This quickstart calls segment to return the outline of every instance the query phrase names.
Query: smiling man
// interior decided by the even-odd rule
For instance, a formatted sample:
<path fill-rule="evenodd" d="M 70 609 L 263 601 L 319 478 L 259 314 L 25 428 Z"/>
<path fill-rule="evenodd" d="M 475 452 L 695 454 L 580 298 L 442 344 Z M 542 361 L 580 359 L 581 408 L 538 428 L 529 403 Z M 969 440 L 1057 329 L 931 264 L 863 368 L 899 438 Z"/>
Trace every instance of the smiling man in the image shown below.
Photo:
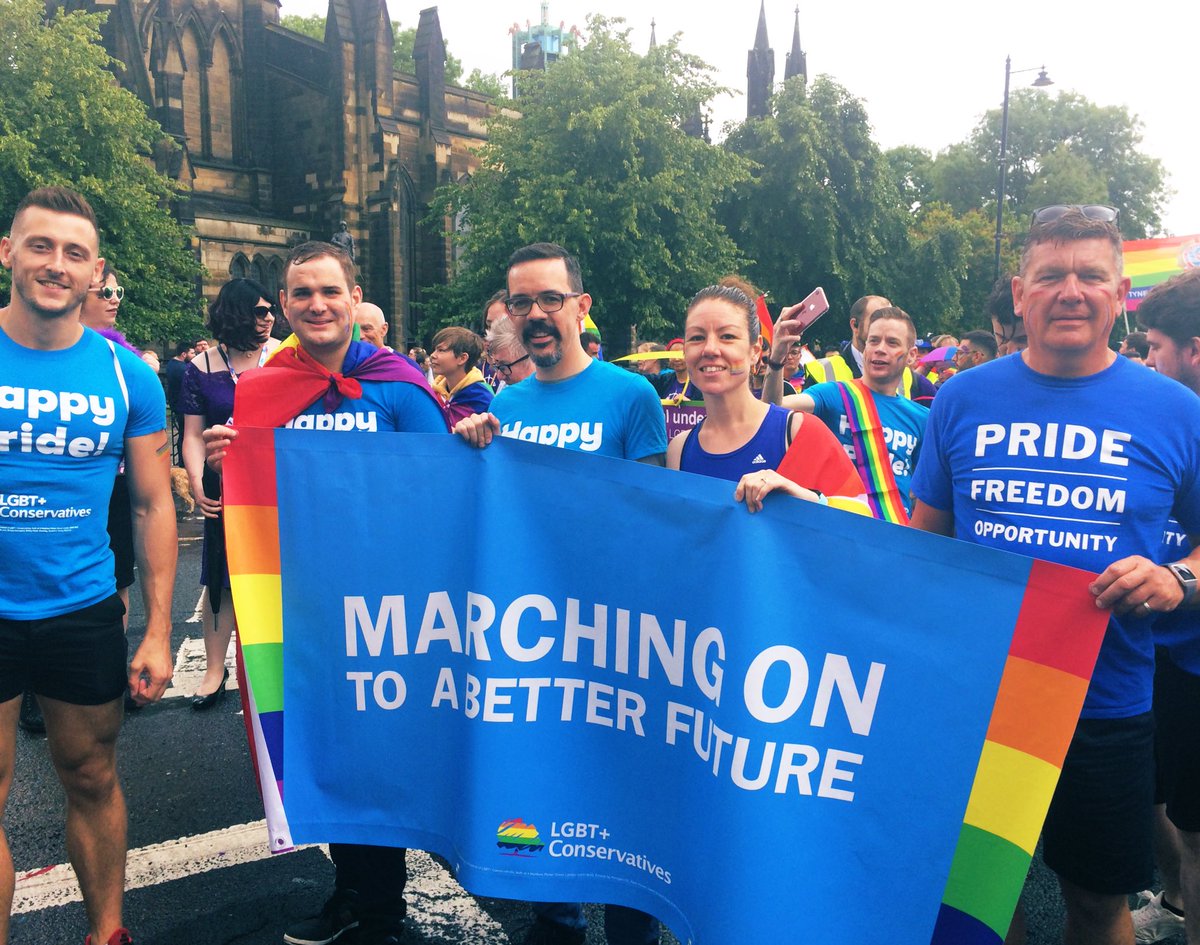
<path fill-rule="evenodd" d="M 236 424 L 341 431 L 446 433 L 445 415 L 423 375 L 410 360 L 365 341 L 353 341 L 354 312 L 362 298 L 352 259 L 340 248 L 330 243 L 310 242 L 294 247 L 285 266 L 280 302 L 300 344 L 282 348 L 267 365 L 241 374 L 233 407 Z M 325 945 L 351 933 L 358 945 L 398 945 L 404 933 L 406 865 L 404 848 L 330 843 L 330 855 L 335 867 L 334 891 L 318 913 L 287 928 L 282 940 L 290 945 Z M 238 431 L 223 425 L 204 431 L 208 464 L 219 471 L 225 452 Z"/>
<path fill-rule="evenodd" d="M 116 749 L 125 691 L 141 706 L 160 697 L 172 675 L 170 606 L 177 551 L 175 511 L 169 485 L 169 455 L 164 396 L 156 376 L 137 356 L 80 325 L 80 311 L 89 288 L 102 272 L 95 215 L 83 197 L 62 187 L 32 191 L 18 206 L 9 235 L 0 240 L 0 261 L 12 274 L 12 303 L 0 312 L 0 815 L 12 781 L 19 696 L 24 688 L 36 693 L 43 709 L 52 760 L 67 797 L 67 848 L 81 888 L 93 945 L 130 945 L 132 939 L 122 924 L 127 814 L 117 774 Z M 115 474 L 124 458 L 147 623 L 144 638 L 127 668 L 122 602 L 117 593 L 106 522 Z M 0 832 L 0 941 L 6 941 L 15 880 L 6 840 Z"/>
<path fill-rule="evenodd" d="M 863 353 L 862 376 L 860 380 L 823 382 L 807 388 L 803 393 L 782 398 L 783 407 L 814 414 L 824 422 L 839 440 L 863 476 L 865 488 L 870 492 L 894 486 L 907 512 L 911 510 L 910 483 L 929 412 L 926 408 L 899 394 L 898 389 L 910 358 L 914 355 L 916 332 L 910 316 L 898 307 L 885 306 L 873 310 L 868 317 Z M 887 463 L 893 483 L 872 483 L 857 460 L 860 444 L 871 439 L 869 426 L 873 421 L 858 416 L 843 394 L 843 384 L 855 383 L 867 398 L 868 408 L 876 412 L 887 454 Z"/>
<path fill-rule="evenodd" d="M 1172 567 L 1157 565 L 1172 509 L 1187 535 L 1200 531 L 1200 400 L 1183 387 L 1114 354 L 1107 343 L 1131 282 L 1122 275 L 1122 242 L 1112 207 L 1060 205 L 1037 210 L 1011 292 L 1029 342 L 1024 352 L 973 368 L 947 385 L 934 404 L 914 486 L 918 501 L 911 524 L 929 531 L 1101 573 L 1091 588 L 1098 606 L 1113 612 L 1043 831 L 1043 860 L 1057 873 L 1068 912 L 1064 940 L 1071 945 L 1132 945 L 1135 938 L 1125 895 L 1148 886 L 1152 878 L 1151 823 L 1154 766 L 1152 713 L 1153 617 L 1176 608 L 1195 593 L 1196 551 Z M 1023 923 L 1016 920 L 1009 941 L 1023 941 Z"/>
<path fill-rule="evenodd" d="M 535 366 L 534 376 L 503 388 L 493 400 L 490 411 L 459 420 L 453 431 L 477 447 L 487 446 L 496 434 L 562 448 L 661 465 L 665 462 L 666 438 L 664 415 L 654 389 L 633 373 L 589 357 L 580 342 L 581 324 L 591 305 L 591 297 L 584 291 L 579 263 L 563 248 L 553 243 L 536 243 L 517 250 L 509 259 L 507 309 Z M 541 903 L 534 906 L 537 917 L 525 941 L 526 945 L 584 945 L 587 922 L 580 903 Z M 658 920 L 637 910 L 611 905 L 606 908 L 606 934 L 609 945 L 655 945 L 659 940 Z"/>

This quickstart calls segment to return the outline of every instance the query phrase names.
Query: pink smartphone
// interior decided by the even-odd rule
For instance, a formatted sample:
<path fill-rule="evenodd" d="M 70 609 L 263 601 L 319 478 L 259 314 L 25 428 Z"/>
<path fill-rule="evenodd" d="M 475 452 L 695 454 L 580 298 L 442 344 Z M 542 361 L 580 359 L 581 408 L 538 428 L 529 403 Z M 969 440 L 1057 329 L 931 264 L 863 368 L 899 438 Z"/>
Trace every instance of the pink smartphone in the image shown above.
<path fill-rule="evenodd" d="M 829 310 L 829 303 L 822 287 L 817 287 L 800 303 L 802 308 L 791 317 L 800 322 L 801 330 L 806 330 Z"/>

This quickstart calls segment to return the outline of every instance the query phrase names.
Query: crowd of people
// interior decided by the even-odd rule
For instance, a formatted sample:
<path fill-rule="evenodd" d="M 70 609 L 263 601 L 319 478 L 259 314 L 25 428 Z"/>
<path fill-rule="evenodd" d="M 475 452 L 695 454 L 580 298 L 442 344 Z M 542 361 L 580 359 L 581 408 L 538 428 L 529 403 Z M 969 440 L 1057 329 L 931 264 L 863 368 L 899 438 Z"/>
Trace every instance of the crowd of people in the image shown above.
<path fill-rule="evenodd" d="M 1108 339 L 1127 295 L 1116 210 L 1099 206 L 1053 206 L 1035 212 L 1017 274 L 998 283 L 983 314 L 992 329 L 921 339 L 912 316 L 885 297 L 866 294 L 848 310 L 848 340 L 828 350 L 807 342 L 799 304 L 764 322 L 758 289 L 736 276 L 699 289 L 687 308 L 680 338 L 640 344 L 625 367 L 602 359 L 603 338 L 584 329 L 593 302 L 574 256 L 551 242 L 516 250 L 477 327 L 447 327 L 405 355 L 389 349 L 386 313 L 362 298 L 353 261 L 341 246 L 311 241 L 291 251 L 278 301 L 251 279 L 231 279 L 209 307 L 210 341 L 181 344 L 166 365 L 166 398 L 151 358 L 131 348 L 114 328 L 124 288 L 101 256 L 94 213 L 81 197 L 61 187 L 27 194 L 0 244 L 0 262 L 12 272 L 13 296 L 0 315 L 0 475 L 4 490 L 0 537 L 0 803 L 7 796 L 21 704 L 39 706 L 67 801 L 68 848 L 88 909 L 88 942 L 129 945 L 121 919 L 126 818 L 114 753 L 123 710 L 159 699 L 171 678 L 170 606 L 177 542 L 170 478 L 169 398 L 181 465 L 206 522 L 201 574 L 207 665 L 192 706 L 208 710 L 227 688 L 225 654 L 236 623 L 221 526 L 220 469 L 240 426 L 304 426 L 332 413 L 346 418 L 328 428 L 452 434 L 481 449 L 500 436 L 657 465 L 727 481 L 750 514 L 785 496 L 1095 571 L 1094 603 L 1110 613 L 1108 630 L 1043 831 L 1044 861 L 1058 876 L 1067 911 L 1064 940 L 1072 945 L 1149 942 L 1183 931 L 1200 944 L 1200 754 L 1191 724 L 1200 712 L 1200 621 L 1195 612 L 1200 505 L 1200 272 L 1188 272 L 1155 289 L 1137 311 L 1144 328 L 1112 351 Z M 334 843 L 335 889 L 319 911 L 283 932 L 287 944 L 398 945 L 404 933 L 405 850 Z M 537 903 L 528 943 L 583 943 L 587 923 L 580 903 Z M 612 945 L 650 945 L 661 937 L 655 917 L 612 904 L 605 909 L 605 933 Z M 127 663 L 124 618 L 136 563 L 146 607 L 146 634 Z M 0 940 L 5 939 L 14 881 L 6 844 L 0 844 Z M 678 404 L 702 405 L 703 418 L 668 440 L 665 416 Z M 1025 941 L 1019 909 L 1006 941 Z M 1131 913 L 1127 897 L 1141 890 L 1146 901 Z M 278 319 L 291 329 L 285 341 L 272 336 Z M 1156 861 L 1163 889 L 1150 895 Z"/>

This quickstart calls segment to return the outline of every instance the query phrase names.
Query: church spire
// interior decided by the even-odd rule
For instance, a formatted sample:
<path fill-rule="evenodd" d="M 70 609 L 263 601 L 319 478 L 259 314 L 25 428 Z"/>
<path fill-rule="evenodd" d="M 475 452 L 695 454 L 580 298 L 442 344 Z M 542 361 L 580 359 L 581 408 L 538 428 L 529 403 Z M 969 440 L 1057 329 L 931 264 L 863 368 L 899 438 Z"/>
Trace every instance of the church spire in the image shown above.
<path fill-rule="evenodd" d="M 769 51 L 769 46 L 765 13 L 765 0 L 762 0 L 760 7 L 760 14 L 757 27 L 754 50 L 761 52 Z"/>
<path fill-rule="evenodd" d="M 774 51 L 770 48 L 767 35 L 765 8 L 765 0 L 762 0 L 754 47 L 749 51 L 747 73 L 747 118 L 764 117 L 769 113 L 770 100 L 773 90 L 775 68 Z"/>
<path fill-rule="evenodd" d="M 653 50 L 657 47 L 656 32 L 656 22 L 652 17 L 651 24 L 651 31 L 649 43 L 649 49 Z"/>
<path fill-rule="evenodd" d="M 798 75 L 807 79 L 806 56 L 801 47 L 799 21 L 799 5 L 795 9 L 795 19 L 791 50 L 786 56 L 784 77 L 785 81 Z"/>

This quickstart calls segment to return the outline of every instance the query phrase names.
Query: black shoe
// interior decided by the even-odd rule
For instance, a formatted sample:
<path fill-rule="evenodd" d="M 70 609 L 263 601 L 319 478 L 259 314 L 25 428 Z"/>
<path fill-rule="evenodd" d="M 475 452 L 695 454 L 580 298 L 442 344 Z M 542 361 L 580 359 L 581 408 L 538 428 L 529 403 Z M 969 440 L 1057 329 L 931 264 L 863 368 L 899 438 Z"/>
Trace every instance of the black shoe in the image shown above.
<path fill-rule="evenodd" d="M 19 723 L 20 727 L 31 734 L 42 735 L 46 734 L 46 727 L 40 705 L 32 692 L 27 691 L 23 694 L 19 717 Z"/>
<path fill-rule="evenodd" d="M 206 695 L 194 695 L 191 704 L 194 711 L 203 711 L 213 708 L 219 701 L 222 697 L 225 691 L 225 687 L 229 677 L 229 671 L 225 668 L 221 682 L 216 690 Z"/>
<path fill-rule="evenodd" d="M 358 928 L 358 894 L 352 890 L 335 890 L 334 894 L 325 904 L 317 915 L 298 922 L 287 928 L 282 940 L 289 945 L 326 945 L 335 941 L 344 934 Z"/>
<path fill-rule="evenodd" d="M 571 928 L 555 922 L 548 921 L 538 918 L 527 932 L 523 945 L 583 945 L 586 941 L 586 930 Z"/>

